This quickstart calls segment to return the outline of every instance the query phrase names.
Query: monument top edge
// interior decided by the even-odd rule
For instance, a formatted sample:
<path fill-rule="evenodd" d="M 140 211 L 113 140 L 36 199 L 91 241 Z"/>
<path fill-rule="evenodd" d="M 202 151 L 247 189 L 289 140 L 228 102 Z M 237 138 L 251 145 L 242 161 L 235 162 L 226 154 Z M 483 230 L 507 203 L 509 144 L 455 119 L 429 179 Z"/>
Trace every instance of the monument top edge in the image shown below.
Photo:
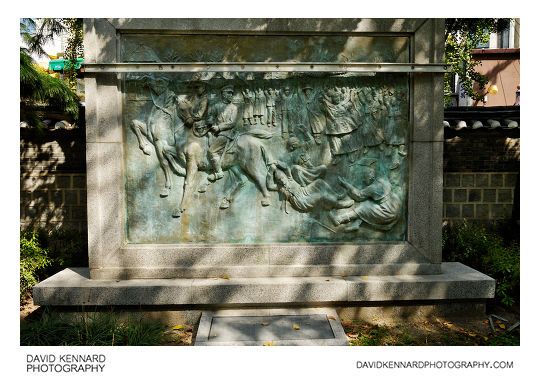
<path fill-rule="evenodd" d="M 336 71 L 367 72 L 448 72 L 448 65 L 445 63 L 394 63 L 380 62 L 376 63 L 366 62 L 329 62 L 325 63 L 315 62 L 170 62 L 148 63 L 150 62 L 104 63 L 89 63 L 85 65 L 85 72 L 183 72 L 206 71 L 226 72 L 229 71 L 251 71 L 255 72 L 259 71 L 288 72 L 300 71 L 307 72 L 332 72 Z"/>
<path fill-rule="evenodd" d="M 139 30 L 156 31 L 240 31 L 267 32 L 325 32 L 398 33 L 414 33 L 429 19 L 411 18 L 398 19 L 382 18 L 325 18 L 321 19 L 313 18 L 110 18 L 105 20 L 117 30 L 126 32 Z"/>

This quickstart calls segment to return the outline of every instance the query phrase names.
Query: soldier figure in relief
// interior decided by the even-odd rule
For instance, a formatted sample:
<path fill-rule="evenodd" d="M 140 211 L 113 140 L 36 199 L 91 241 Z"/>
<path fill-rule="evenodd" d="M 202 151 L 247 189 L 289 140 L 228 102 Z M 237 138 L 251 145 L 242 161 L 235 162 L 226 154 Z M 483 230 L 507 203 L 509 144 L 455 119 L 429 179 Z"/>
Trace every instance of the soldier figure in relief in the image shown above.
<path fill-rule="evenodd" d="M 308 129 L 308 133 L 311 133 L 316 144 L 320 145 L 322 142 L 321 136 L 326 126 L 326 120 L 320 96 L 317 92 L 314 91 L 313 87 L 306 85 L 299 94 L 303 104 L 303 121 L 304 127 Z"/>
<path fill-rule="evenodd" d="M 290 86 L 285 86 L 282 92 L 277 105 L 278 109 L 278 118 L 281 122 L 281 132 L 282 138 L 286 140 L 291 137 L 294 137 L 293 123 L 294 113 L 294 95 L 291 91 Z"/>
<path fill-rule="evenodd" d="M 387 155 L 391 155 L 391 164 L 390 169 L 395 169 L 399 167 L 402 158 L 407 155 L 405 148 L 405 132 L 403 131 L 401 101 L 400 97 L 403 96 L 402 92 L 394 89 L 389 89 L 386 93 L 384 100 L 387 111 L 387 115 L 384 133 L 387 146 Z"/>
<path fill-rule="evenodd" d="M 279 90 L 272 88 L 268 88 L 264 90 L 266 97 L 266 103 L 267 113 L 266 111 L 267 120 L 266 122 L 268 127 L 276 127 L 276 101 L 279 94 Z"/>
<path fill-rule="evenodd" d="M 221 179 L 224 175 L 221 166 L 221 162 L 224 155 L 236 137 L 236 132 L 234 129 L 238 110 L 236 105 L 232 103 L 234 90 L 230 85 L 222 88 L 221 92 L 222 102 L 217 104 L 209 116 L 207 121 L 210 123 L 209 131 L 213 133 L 215 136 L 208 150 L 208 158 L 214 172 L 207 177 L 211 181 L 215 181 Z"/>
<path fill-rule="evenodd" d="M 376 89 L 372 87 L 371 92 L 371 98 L 366 99 L 368 104 L 365 104 L 365 121 L 361 130 L 361 135 L 364 148 L 363 154 L 367 154 L 370 149 L 377 148 L 380 150 L 384 150 L 384 137 L 381 124 L 382 122 L 381 116 L 383 107 L 382 101 Z"/>
<path fill-rule="evenodd" d="M 255 125 L 254 111 L 255 103 L 255 94 L 248 86 L 242 90 L 242 94 L 244 98 L 243 122 L 245 127 Z"/>
<path fill-rule="evenodd" d="M 357 151 L 359 147 L 357 136 L 358 123 L 355 116 L 355 110 L 351 100 L 351 95 L 349 90 L 344 92 L 337 88 L 328 90 L 329 99 L 323 98 L 327 120 L 325 133 L 328 138 L 331 152 L 334 162 L 341 156 Z"/>
<path fill-rule="evenodd" d="M 255 100 L 254 109 L 253 113 L 255 122 L 262 126 L 263 126 L 265 121 L 266 107 L 266 97 L 264 91 L 262 87 L 258 87 L 255 91 Z"/>

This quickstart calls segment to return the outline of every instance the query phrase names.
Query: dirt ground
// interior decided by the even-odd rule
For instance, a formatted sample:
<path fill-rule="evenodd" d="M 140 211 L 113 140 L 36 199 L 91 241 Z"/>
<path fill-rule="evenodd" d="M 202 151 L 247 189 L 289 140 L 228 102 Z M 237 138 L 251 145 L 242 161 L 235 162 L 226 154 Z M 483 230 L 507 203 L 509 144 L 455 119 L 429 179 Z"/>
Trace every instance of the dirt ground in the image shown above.
<path fill-rule="evenodd" d="M 460 346 L 489 345 L 503 346 L 510 345 L 519 345 L 520 329 L 518 325 L 511 332 L 507 330 L 520 321 L 519 306 L 505 308 L 498 306 L 489 306 L 485 315 L 472 317 L 463 316 L 450 318 L 446 317 L 433 317 L 427 320 L 397 323 L 390 325 L 377 318 L 371 320 L 355 321 L 355 320 L 341 322 L 352 346 L 353 345 L 371 345 L 375 346 L 388 345 L 416 345 L 439 346 L 456 345 Z"/>
<path fill-rule="evenodd" d="M 34 305 L 33 300 L 31 297 L 21 302 L 20 307 L 20 320 L 22 321 L 32 314 L 37 311 L 40 307 L 36 305 Z"/>

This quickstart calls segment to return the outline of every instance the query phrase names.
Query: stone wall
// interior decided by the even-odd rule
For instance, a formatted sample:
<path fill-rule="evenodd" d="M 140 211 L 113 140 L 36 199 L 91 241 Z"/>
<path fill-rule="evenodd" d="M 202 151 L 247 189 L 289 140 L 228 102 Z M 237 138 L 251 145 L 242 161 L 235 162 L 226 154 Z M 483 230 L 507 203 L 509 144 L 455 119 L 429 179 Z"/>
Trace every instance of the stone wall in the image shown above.
<path fill-rule="evenodd" d="M 485 128 L 454 130 L 445 127 L 444 164 L 444 190 L 443 194 L 444 210 L 444 218 L 448 220 L 457 220 L 465 218 L 469 220 L 492 220 L 507 219 L 513 216 L 519 218 L 519 182 L 520 136 L 519 129 L 506 130 L 501 128 L 490 130 Z"/>
<path fill-rule="evenodd" d="M 87 227 L 86 214 L 86 180 L 85 133 L 83 129 L 63 130 L 37 130 L 20 128 L 20 219 L 21 227 L 34 226 L 49 228 L 60 226 L 81 231 L 85 231 Z"/>
<path fill-rule="evenodd" d="M 444 158 L 444 218 L 448 220 L 457 220 L 465 218 L 472 220 L 492 220 L 510 218 L 516 211 L 514 205 L 520 194 L 518 185 L 520 142 L 519 129 L 506 130 L 502 129 L 491 130 L 484 128 L 475 130 L 467 129 L 457 131 L 446 128 L 445 133 Z M 20 152 L 21 165 L 20 204 L 20 221 L 22 227 L 31 225 L 48 227 L 63 226 L 82 231 L 86 231 L 86 170 L 84 130 L 45 130 L 41 133 L 31 129 L 21 129 Z"/>

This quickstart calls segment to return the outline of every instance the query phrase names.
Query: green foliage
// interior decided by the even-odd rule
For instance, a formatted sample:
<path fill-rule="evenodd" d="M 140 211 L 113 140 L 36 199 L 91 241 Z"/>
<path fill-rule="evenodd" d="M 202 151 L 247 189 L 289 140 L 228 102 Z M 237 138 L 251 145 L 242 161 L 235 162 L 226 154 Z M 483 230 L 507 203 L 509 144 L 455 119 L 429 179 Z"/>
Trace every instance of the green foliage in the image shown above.
<path fill-rule="evenodd" d="M 165 325 L 140 319 L 129 319 L 122 321 L 112 311 L 91 314 L 83 313 L 72 320 L 64 320 L 55 313 L 45 310 L 40 319 L 21 323 L 20 330 L 20 345 L 25 346 L 113 346 L 117 345 L 126 346 L 151 346 L 160 345 L 169 341 L 171 334 Z"/>
<path fill-rule="evenodd" d="M 20 241 L 20 295 L 21 299 L 27 298 L 28 294 L 32 287 L 42 280 L 68 267 L 88 267 L 87 243 L 87 239 L 86 235 L 75 230 L 63 229 L 56 229 L 49 231 L 42 229 L 29 229 L 21 232 Z"/>
<path fill-rule="evenodd" d="M 34 66 L 31 57 L 21 51 L 20 54 L 20 90 L 21 112 L 21 121 L 25 121 L 34 126 L 40 126 L 39 119 L 34 109 L 36 105 L 48 105 L 68 114 L 75 119 L 78 119 L 79 107 L 79 99 L 73 91 L 62 80 L 55 78 L 37 70 Z"/>
<path fill-rule="evenodd" d="M 75 90 L 76 86 L 76 77 L 77 73 L 75 67 L 78 58 L 84 58 L 83 39 L 83 18 L 68 18 L 63 20 L 67 26 L 69 34 L 64 56 L 69 62 L 64 70 L 67 81 L 72 90 Z"/>
<path fill-rule="evenodd" d="M 43 46 L 65 31 L 69 32 L 67 55 L 70 62 L 75 62 L 78 54 L 82 57 L 83 44 L 82 19 L 57 19 L 53 18 L 35 19 L 25 18 L 20 23 L 20 32 L 22 40 L 25 46 L 20 48 L 20 87 L 21 121 L 25 121 L 33 126 L 40 127 L 40 120 L 35 110 L 36 106 L 49 106 L 69 115 L 77 121 L 79 114 L 79 99 L 70 87 L 74 87 L 76 73 L 73 68 L 66 73 L 68 83 L 37 70 L 29 54 L 36 54 L 40 56 L 46 56 Z"/>
<path fill-rule="evenodd" d="M 47 277 L 67 267 L 88 267 L 88 258 L 87 235 L 76 230 L 59 228 L 46 232 L 42 232 L 43 238 L 43 245 L 46 246 L 49 252 L 49 256 L 53 261 L 46 273 Z"/>
<path fill-rule="evenodd" d="M 360 334 L 357 340 L 353 341 L 353 345 L 358 346 L 377 346 L 388 345 L 386 340 L 390 332 L 388 328 L 384 326 L 375 325 L 370 329 Z"/>
<path fill-rule="evenodd" d="M 52 261 L 48 256 L 48 251 L 42 247 L 39 238 L 38 231 L 25 231 L 21 233 L 20 240 L 20 298 L 22 299 L 26 298 L 29 290 L 38 283 L 40 273 L 42 273 L 44 268 L 50 265 Z"/>
<path fill-rule="evenodd" d="M 506 333 L 504 334 L 498 334 L 493 336 L 483 343 L 487 346 L 520 346 L 520 336 L 513 333 L 510 334 Z"/>
<path fill-rule="evenodd" d="M 488 82 L 488 78 L 476 72 L 475 68 L 480 62 L 473 59 L 473 50 L 479 45 L 489 42 L 490 33 L 501 31 L 507 28 L 509 24 L 509 19 L 476 19 L 472 18 L 462 19 L 455 19 L 445 19 L 445 58 L 451 69 L 451 73 L 446 73 L 444 77 L 444 86 L 445 102 L 447 106 L 450 101 L 454 77 L 457 74 L 461 80 L 465 93 L 474 100 L 482 100 L 485 93 L 485 87 Z M 476 82 L 478 86 L 478 90 L 474 91 L 473 84 Z"/>
<path fill-rule="evenodd" d="M 405 329 L 396 334 L 396 339 L 395 345 L 398 346 L 415 346 L 419 345 L 419 342 L 414 339 L 411 335 L 409 331 Z"/>
<path fill-rule="evenodd" d="M 475 224 L 463 223 L 444 227 L 442 241 L 443 251 L 443 261 L 457 261 L 476 269 L 496 279 L 496 297 L 503 305 L 512 306 L 519 297 L 520 269 L 520 251 L 519 244 L 514 241 L 505 242 L 501 236 L 495 232 L 487 230 L 483 227 Z"/>

